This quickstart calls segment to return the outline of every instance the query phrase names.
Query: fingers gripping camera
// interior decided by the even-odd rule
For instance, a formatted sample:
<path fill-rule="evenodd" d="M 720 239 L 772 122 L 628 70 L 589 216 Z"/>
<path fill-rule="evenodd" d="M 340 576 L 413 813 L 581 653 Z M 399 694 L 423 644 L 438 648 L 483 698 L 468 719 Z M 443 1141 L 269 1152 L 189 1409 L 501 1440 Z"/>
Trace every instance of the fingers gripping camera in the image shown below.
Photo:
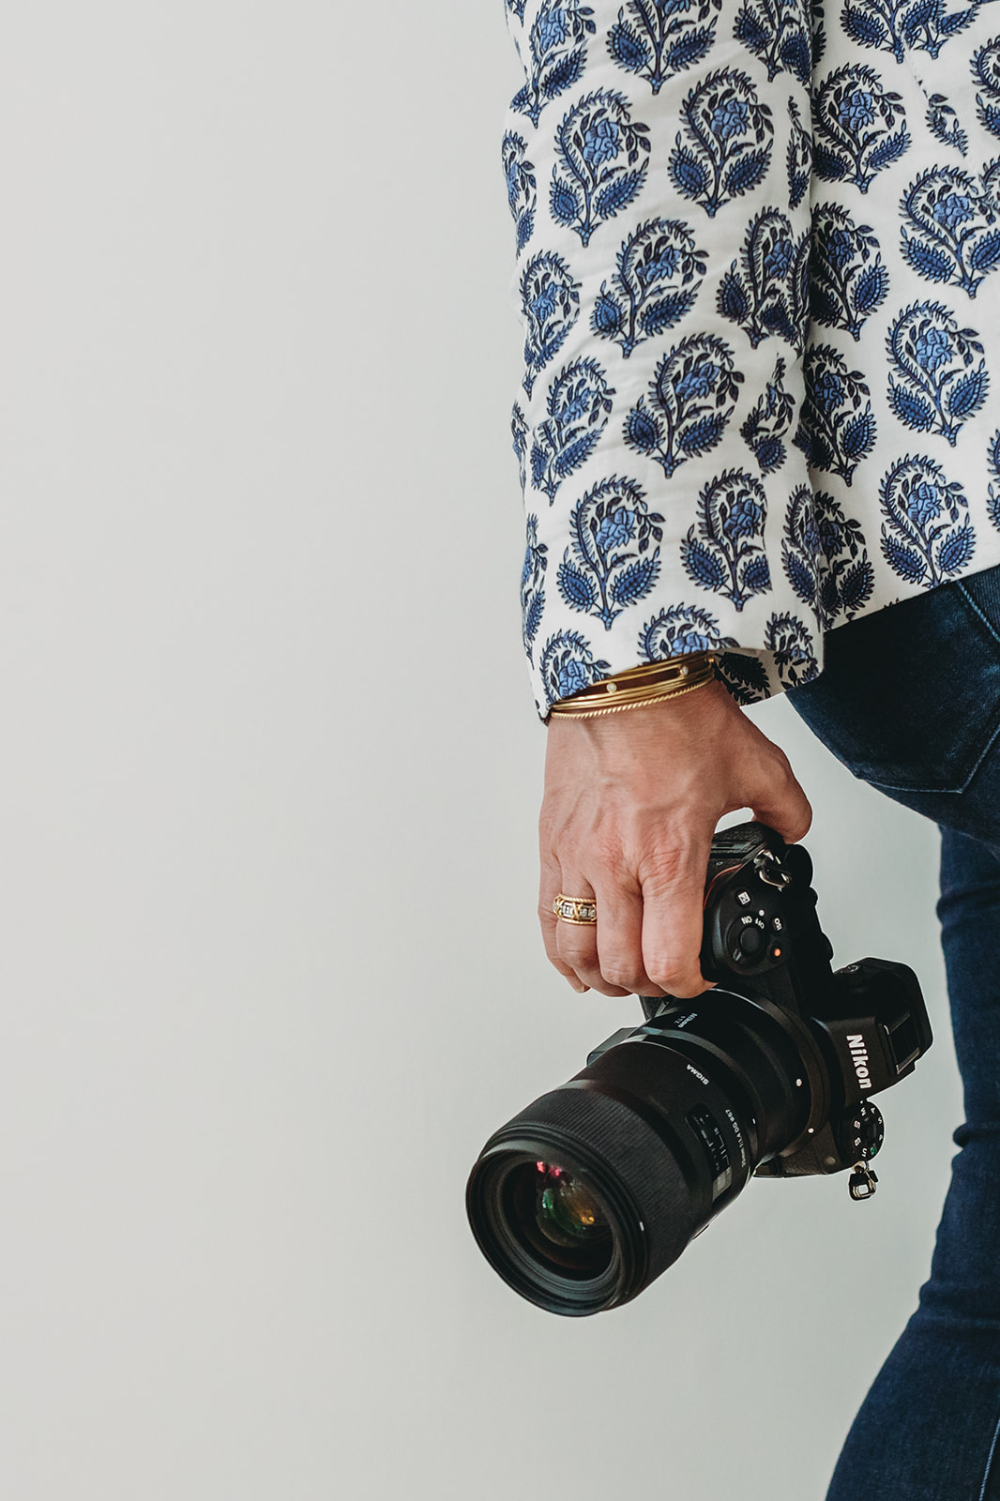
<path fill-rule="evenodd" d="M 882 1117 L 870 1097 L 905 1078 L 932 1043 L 931 1030 L 916 975 L 906 965 L 870 958 L 833 972 L 832 946 L 818 923 L 810 857 L 800 845 L 787 846 L 776 832 L 754 821 L 720 833 L 713 840 L 705 893 L 702 971 L 717 987 L 692 1000 L 643 999 L 644 1023 L 615 1033 L 590 1054 L 585 1070 L 536 1101 L 491 1137 L 471 1172 L 466 1199 L 476 1241 L 497 1272 L 523 1296 L 554 1313 L 586 1315 L 630 1300 L 673 1262 L 710 1220 L 742 1191 L 750 1176 L 793 1177 L 852 1169 L 849 1192 L 857 1200 L 872 1196 L 877 1180 L 869 1164 L 882 1143 Z"/>

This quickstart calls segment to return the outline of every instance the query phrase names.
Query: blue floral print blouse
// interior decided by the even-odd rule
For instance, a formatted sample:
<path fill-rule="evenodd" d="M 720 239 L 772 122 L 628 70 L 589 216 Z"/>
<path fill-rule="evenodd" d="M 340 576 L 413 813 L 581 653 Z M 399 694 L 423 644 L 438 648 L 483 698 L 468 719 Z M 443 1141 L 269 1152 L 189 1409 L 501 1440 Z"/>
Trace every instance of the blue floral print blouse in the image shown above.
<path fill-rule="evenodd" d="M 517 249 L 509 297 L 524 334 L 524 371 L 511 416 L 528 524 L 521 592 L 524 637 L 538 711 L 616 671 L 678 653 L 718 647 L 726 686 L 744 704 L 810 680 L 821 668 L 824 631 L 1000 561 L 1000 404 L 1000 275 L 1000 103 L 1000 6 L 972 0 L 612 0 L 505 0 L 507 26 L 525 73 L 503 121 L 502 160 Z"/>

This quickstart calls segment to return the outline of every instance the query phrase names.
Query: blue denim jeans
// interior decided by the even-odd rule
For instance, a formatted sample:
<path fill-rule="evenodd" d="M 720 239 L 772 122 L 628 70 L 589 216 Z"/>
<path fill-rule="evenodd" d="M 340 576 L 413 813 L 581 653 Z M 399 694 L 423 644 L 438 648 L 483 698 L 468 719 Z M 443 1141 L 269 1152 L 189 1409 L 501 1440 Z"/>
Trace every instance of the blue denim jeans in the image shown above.
<path fill-rule="evenodd" d="M 826 1501 L 1000 1501 L 1000 892 L 1000 568 L 991 568 L 840 627 L 826 637 L 826 664 L 820 678 L 789 692 L 789 701 L 813 731 L 852 772 L 941 828 L 940 919 L 955 1043 L 963 1084 L 965 1122 L 953 1134 L 958 1146 L 930 1270 L 916 1309 L 868 1393 L 846 1440 Z"/>

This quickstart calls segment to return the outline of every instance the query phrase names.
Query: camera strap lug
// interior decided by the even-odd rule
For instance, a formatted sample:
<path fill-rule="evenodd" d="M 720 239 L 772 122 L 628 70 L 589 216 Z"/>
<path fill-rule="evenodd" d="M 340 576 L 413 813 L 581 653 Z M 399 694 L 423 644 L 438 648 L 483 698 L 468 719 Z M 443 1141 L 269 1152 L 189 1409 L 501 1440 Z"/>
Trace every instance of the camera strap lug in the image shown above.
<path fill-rule="evenodd" d="M 791 876 L 781 863 L 780 857 L 770 849 L 765 847 L 760 850 L 753 862 L 756 872 L 764 882 L 779 889 L 783 889 L 791 883 Z"/>
<path fill-rule="evenodd" d="M 863 1159 L 854 1165 L 849 1182 L 849 1190 L 851 1198 L 856 1201 L 862 1201 L 870 1198 L 874 1195 L 878 1181 L 877 1175 Z"/>

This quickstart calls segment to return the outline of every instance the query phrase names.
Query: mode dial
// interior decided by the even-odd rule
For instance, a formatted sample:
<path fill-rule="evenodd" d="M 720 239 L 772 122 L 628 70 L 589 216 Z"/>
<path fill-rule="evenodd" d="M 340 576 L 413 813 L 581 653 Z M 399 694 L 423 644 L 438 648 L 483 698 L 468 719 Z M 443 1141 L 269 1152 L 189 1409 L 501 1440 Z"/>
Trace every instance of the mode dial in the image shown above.
<path fill-rule="evenodd" d="M 844 1116 L 839 1125 L 837 1133 L 839 1146 L 844 1156 L 854 1163 L 870 1160 L 876 1156 L 884 1141 L 884 1123 L 882 1115 L 877 1106 L 868 1101 L 864 1101 Z"/>

